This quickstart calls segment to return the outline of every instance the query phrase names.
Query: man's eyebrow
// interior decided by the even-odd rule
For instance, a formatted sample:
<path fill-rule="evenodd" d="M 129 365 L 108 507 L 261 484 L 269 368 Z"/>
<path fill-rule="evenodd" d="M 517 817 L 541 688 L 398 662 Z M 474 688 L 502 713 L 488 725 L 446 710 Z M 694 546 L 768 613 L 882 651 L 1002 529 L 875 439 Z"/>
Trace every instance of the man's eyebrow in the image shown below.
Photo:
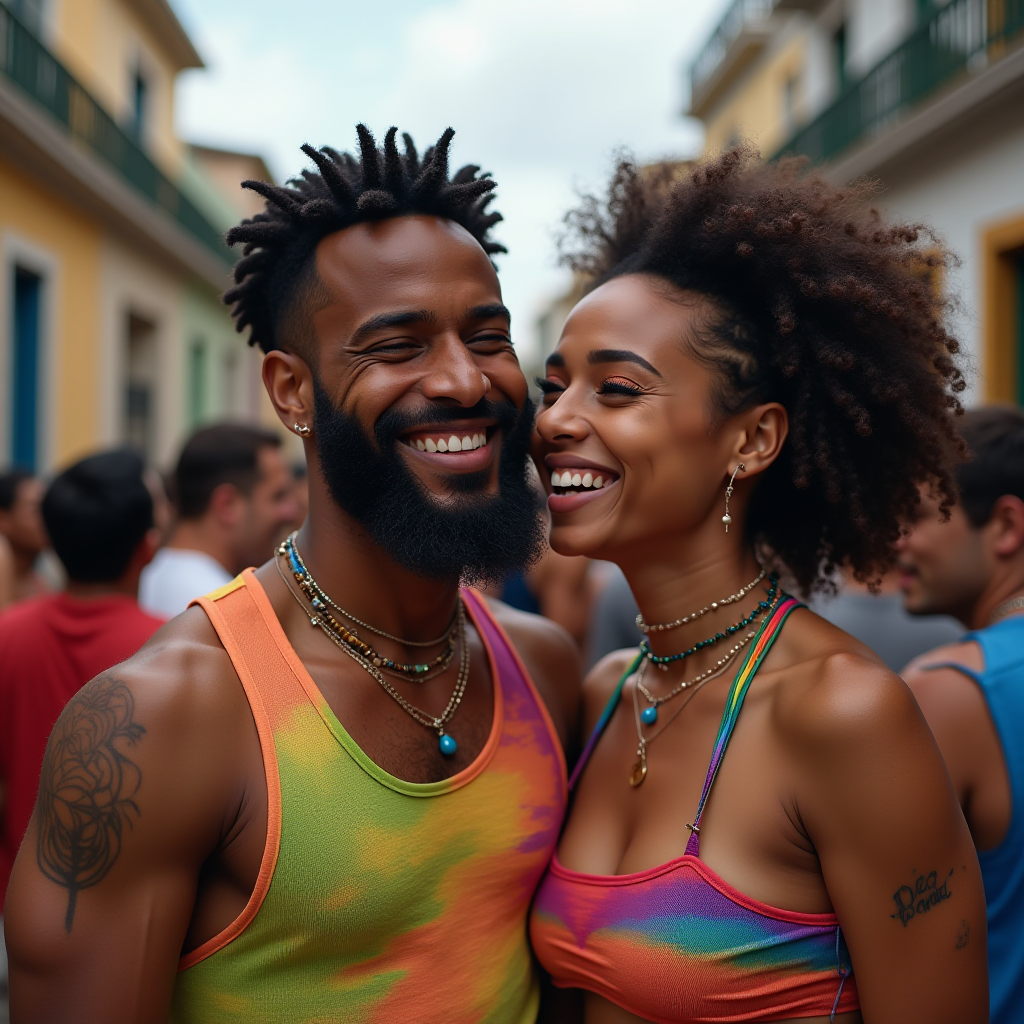
<path fill-rule="evenodd" d="M 436 316 L 431 310 L 421 309 L 378 314 L 367 319 L 356 328 L 352 334 L 350 343 L 359 343 L 377 331 L 397 327 L 421 323 L 436 323 Z"/>
<path fill-rule="evenodd" d="M 661 379 L 662 375 L 652 364 L 639 355 L 629 350 L 605 349 L 589 351 L 587 360 L 590 365 L 612 362 L 630 362 L 642 367 Z"/>
<path fill-rule="evenodd" d="M 507 307 L 500 303 L 494 303 L 490 304 L 483 304 L 469 308 L 466 313 L 466 318 L 472 320 L 499 318 L 504 318 L 511 324 L 511 314 Z"/>
<path fill-rule="evenodd" d="M 545 362 L 547 366 L 560 367 L 565 367 L 565 362 L 564 358 L 559 352 L 552 352 L 547 358 Z"/>

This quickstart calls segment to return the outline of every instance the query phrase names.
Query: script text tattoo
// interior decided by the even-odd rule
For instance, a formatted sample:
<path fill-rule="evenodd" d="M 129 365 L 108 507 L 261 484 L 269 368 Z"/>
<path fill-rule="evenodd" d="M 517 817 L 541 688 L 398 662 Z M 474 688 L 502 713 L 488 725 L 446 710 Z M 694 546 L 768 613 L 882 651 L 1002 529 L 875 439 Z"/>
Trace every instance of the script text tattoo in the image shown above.
<path fill-rule="evenodd" d="M 901 885 L 893 894 L 892 898 L 897 910 L 889 916 L 898 921 L 905 927 L 916 917 L 927 913 L 940 903 L 951 898 L 953 894 L 948 887 L 949 880 L 953 873 L 952 868 L 940 884 L 937 871 L 933 870 L 926 875 L 913 872 L 915 876 L 912 885 Z"/>
<path fill-rule="evenodd" d="M 42 768 L 38 808 L 37 862 L 45 876 L 69 891 L 65 927 L 71 931 L 79 891 L 100 883 L 112 867 L 120 853 L 123 828 L 141 814 L 135 799 L 141 784 L 141 771 L 127 755 L 147 730 L 134 721 L 134 702 L 131 692 L 120 680 L 103 676 L 83 688 L 68 705 L 51 734 Z"/>

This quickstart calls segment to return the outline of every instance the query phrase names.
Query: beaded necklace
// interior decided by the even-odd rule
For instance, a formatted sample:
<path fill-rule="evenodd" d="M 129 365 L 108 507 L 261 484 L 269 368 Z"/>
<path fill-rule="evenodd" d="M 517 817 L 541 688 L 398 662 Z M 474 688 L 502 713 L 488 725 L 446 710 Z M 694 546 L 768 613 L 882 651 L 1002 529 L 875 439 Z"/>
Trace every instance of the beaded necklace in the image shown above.
<path fill-rule="evenodd" d="M 278 554 L 287 559 L 297 584 L 309 601 L 316 615 L 311 618 L 311 625 L 318 626 L 325 620 L 342 639 L 376 667 L 399 676 L 420 677 L 419 681 L 426 681 L 447 668 L 454 656 L 454 633 L 458 612 L 443 636 L 430 642 L 410 642 L 370 626 L 341 609 L 319 586 L 303 562 L 294 541 L 294 533 L 278 548 Z M 434 646 L 445 642 L 445 650 L 429 663 L 402 663 L 381 655 L 355 632 L 338 622 L 331 613 L 330 607 L 337 609 L 344 616 L 373 632 L 408 646 L 419 647 Z"/>
<path fill-rule="evenodd" d="M 691 656 L 699 651 L 718 643 L 748 626 L 771 606 L 778 593 L 778 577 L 773 574 L 768 577 L 770 585 L 766 598 L 760 601 L 750 613 L 738 622 L 708 638 L 698 642 L 688 649 L 675 654 L 662 656 L 655 655 L 651 649 L 649 639 L 645 636 L 640 645 L 640 652 L 649 661 L 661 668 L 667 668 L 668 665 Z"/>
<path fill-rule="evenodd" d="M 460 650 L 460 663 L 453 693 L 440 716 L 433 716 L 409 702 L 389 683 L 380 670 L 360 649 L 348 640 L 349 633 L 328 612 L 309 610 L 290 584 L 281 564 L 277 562 L 277 567 L 289 592 L 310 619 L 310 624 L 321 629 L 335 644 L 358 664 L 419 724 L 437 731 L 439 750 L 445 756 L 452 756 L 457 750 L 457 741 L 445 730 L 462 700 L 469 678 L 470 656 L 466 633 L 464 604 L 459 599 L 454 626 Z M 304 589 L 303 593 L 308 599 L 309 595 Z M 429 677 L 439 675 L 439 670 Z"/>
<path fill-rule="evenodd" d="M 756 587 L 766 577 L 767 571 L 763 566 L 757 577 L 734 594 L 709 604 L 697 611 L 683 616 L 669 623 L 659 624 L 648 624 L 644 621 L 642 613 L 638 613 L 636 617 L 636 624 L 639 631 L 645 634 L 670 630 L 701 618 L 706 614 L 719 608 L 735 603 Z"/>

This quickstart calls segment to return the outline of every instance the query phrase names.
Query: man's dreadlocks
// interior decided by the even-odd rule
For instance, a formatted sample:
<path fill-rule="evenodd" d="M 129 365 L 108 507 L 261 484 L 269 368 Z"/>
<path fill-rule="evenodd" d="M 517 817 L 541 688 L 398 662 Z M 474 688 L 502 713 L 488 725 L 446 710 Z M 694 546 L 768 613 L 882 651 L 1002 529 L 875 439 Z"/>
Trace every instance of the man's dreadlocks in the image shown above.
<path fill-rule="evenodd" d="M 222 300 L 231 306 L 238 332 L 251 327 L 249 342 L 268 352 L 283 347 L 280 326 L 299 298 L 312 298 L 317 284 L 314 256 L 317 244 L 327 235 L 356 224 L 408 215 L 431 215 L 450 220 L 466 228 L 489 256 L 508 250 L 488 237 L 491 228 L 504 218 L 498 213 L 487 211 L 496 182 L 476 165 L 466 165 L 449 177 L 448 158 L 454 130 L 449 127 L 421 159 L 410 136 L 403 132 L 404 154 L 397 151 L 395 126 L 389 129 L 381 149 L 365 124 L 358 124 L 359 160 L 349 153 L 303 145 L 302 150 L 315 162 L 317 170 L 306 169 L 284 187 L 250 179 L 241 183 L 266 199 L 266 210 L 230 229 L 225 237 L 228 245 L 243 244 L 242 256 L 234 267 L 235 286 L 226 292 Z M 310 311 L 301 320 L 307 324 Z"/>

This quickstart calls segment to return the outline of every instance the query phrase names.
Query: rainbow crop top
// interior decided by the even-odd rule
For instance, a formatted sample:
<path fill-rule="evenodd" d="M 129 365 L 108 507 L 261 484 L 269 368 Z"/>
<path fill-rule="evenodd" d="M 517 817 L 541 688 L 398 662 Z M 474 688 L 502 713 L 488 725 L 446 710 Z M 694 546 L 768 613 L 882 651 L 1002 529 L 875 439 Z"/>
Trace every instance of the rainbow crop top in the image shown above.
<path fill-rule="evenodd" d="M 753 676 L 797 601 L 784 595 L 765 621 L 730 690 L 685 855 L 647 871 L 615 876 L 593 875 L 567 870 L 554 857 L 535 899 L 530 928 L 534 952 L 557 986 L 590 990 L 646 1020 L 662 1023 L 765 1021 L 848 1012 L 860 1007 L 847 950 L 836 915 L 802 913 L 770 907 L 738 892 L 700 860 L 698 833 L 703 810 Z M 638 668 L 639 656 L 626 672 L 603 713 L 573 777 L 574 783 L 618 702 L 626 679 Z"/>

